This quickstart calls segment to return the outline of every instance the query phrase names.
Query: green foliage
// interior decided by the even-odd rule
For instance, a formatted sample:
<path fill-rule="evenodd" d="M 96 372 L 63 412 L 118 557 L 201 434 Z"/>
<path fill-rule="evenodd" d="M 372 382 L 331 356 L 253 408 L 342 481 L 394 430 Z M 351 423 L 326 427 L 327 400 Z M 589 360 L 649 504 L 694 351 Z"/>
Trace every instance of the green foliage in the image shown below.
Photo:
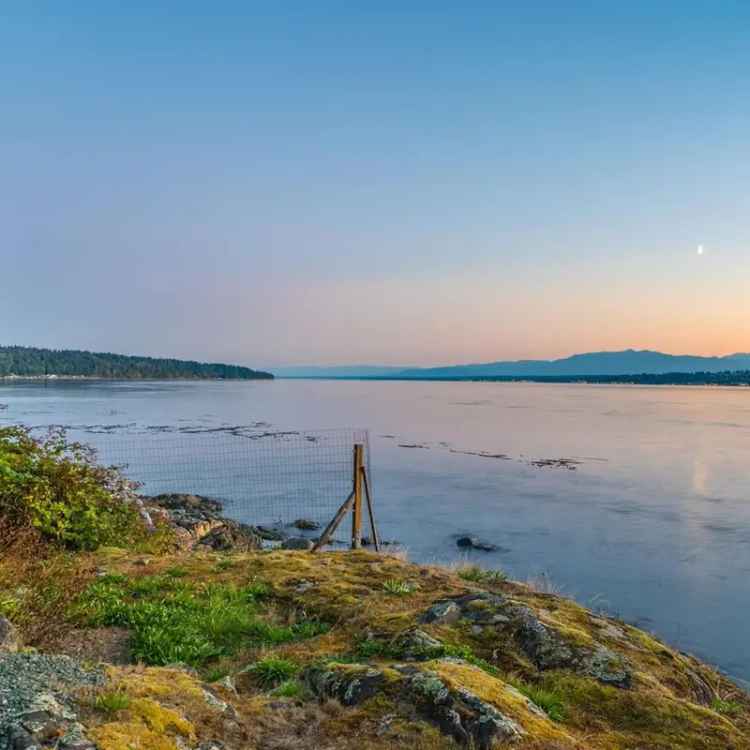
<path fill-rule="evenodd" d="M 283 682 L 270 692 L 274 697 L 280 697 L 301 700 L 305 699 L 308 695 L 308 692 L 303 683 L 296 679 L 291 679 Z"/>
<path fill-rule="evenodd" d="M 165 665 L 179 662 L 198 667 L 213 659 L 231 655 L 243 647 L 279 644 L 308 638 L 325 631 L 327 626 L 314 620 L 305 620 L 291 626 L 279 626 L 261 619 L 259 602 L 267 593 L 267 587 L 257 582 L 244 587 L 222 584 L 193 585 L 183 579 L 164 574 L 124 580 L 121 576 L 108 576 L 89 586 L 76 603 L 71 612 L 74 619 L 90 626 L 123 626 L 132 630 L 131 643 L 133 657 L 149 665 Z"/>
<path fill-rule="evenodd" d="M 94 705 L 96 709 L 108 714 L 113 714 L 128 708 L 130 704 L 130 697 L 126 694 L 117 690 L 101 693 L 96 697 Z"/>
<path fill-rule="evenodd" d="M 558 722 L 564 721 L 565 717 L 565 711 L 564 700 L 561 692 L 553 688 L 547 688 L 531 684 L 519 678 L 512 678 L 507 681 L 522 694 L 529 699 L 546 713 L 551 720 Z"/>
<path fill-rule="evenodd" d="M 34 438 L 28 428 L 12 426 L 0 428 L 0 517 L 17 526 L 33 526 L 50 540 L 72 549 L 92 550 L 104 544 L 135 546 L 145 541 L 148 532 L 133 502 L 136 485 L 125 479 L 116 467 L 107 467 L 97 464 L 95 452 L 84 444 L 68 442 L 63 430 L 53 430 L 41 438 Z"/>
<path fill-rule="evenodd" d="M 95 378 L 115 378 L 119 379 L 142 378 L 197 378 L 268 379 L 274 377 L 268 373 L 252 370 L 246 367 L 216 363 L 201 363 L 193 361 L 112 354 L 73 350 L 54 350 L 28 347 L 0 346 L 0 377 L 10 375 L 37 377 L 52 374 L 60 376 L 81 376 Z"/>
<path fill-rule="evenodd" d="M 394 579 L 389 579 L 383 582 L 383 589 L 386 593 L 397 596 L 404 596 L 413 593 L 416 589 L 415 585 L 405 581 Z"/>
<path fill-rule="evenodd" d="M 501 570 L 484 569 L 478 565 L 472 564 L 459 567 L 457 572 L 460 578 L 464 580 L 481 584 L 494 584 L 501 583 L 507 580 L 507 575 Z"/>
<path fill-rule="evenodd" d="M 743 706 L 739 703 L 734 701 L 721 699 L 717 697 L 713 699 L 710 706 L 712 710 L 723 715 L 731 717 L 739 715 L 743 710 Z"/>
<path fill-rule="evenodd" d="M 268 657 L 258 661 L 249 667 L 246 670 L 262 688 L 269 689 L 277 686 L 284 682 L 289 680 L 299 672 L 299 666 L 290 660 L 278 657 Z"/>

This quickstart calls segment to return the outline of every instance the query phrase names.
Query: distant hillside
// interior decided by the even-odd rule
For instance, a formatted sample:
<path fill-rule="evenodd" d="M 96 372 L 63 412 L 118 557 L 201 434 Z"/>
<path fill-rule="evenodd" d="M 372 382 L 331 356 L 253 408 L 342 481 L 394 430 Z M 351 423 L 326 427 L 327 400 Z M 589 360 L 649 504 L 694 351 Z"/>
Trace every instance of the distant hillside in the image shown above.
<path fill-rule="evenodd" d="M 750 353 L 741 353 L 720 357 L 707 357 L 687 355 L 671 355 L 653 351 L 626 350 L 618 352 L 600 352 L 580 354 L 557 360 L 524 360 L 402 370 L 398 375 L 404 378 L 463 378 L 488 377 L 566 377 L 644 375 L 690 373 L 714 373 L 745 370 L 750 370 Z"/>
<path fill-rule="evenodd" d="M 203 363 L 192 361 L 70 350 L 54 350 L 28 347 L 0 346 L 0 377 L 16 376 L 23 377 L 42 377 L 46 375 L 55 375 L 61 377 L 82 377 L 112 379 L 272 379 L 273 375 L 241 366 L 217 363 Z"/>

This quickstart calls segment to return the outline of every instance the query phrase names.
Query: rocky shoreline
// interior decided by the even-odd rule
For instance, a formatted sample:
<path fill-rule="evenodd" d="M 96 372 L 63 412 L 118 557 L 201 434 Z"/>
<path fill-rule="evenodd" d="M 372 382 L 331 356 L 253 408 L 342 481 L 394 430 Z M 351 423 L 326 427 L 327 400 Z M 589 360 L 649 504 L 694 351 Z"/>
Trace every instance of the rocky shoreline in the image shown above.
<path fill-rule="evenodd" d="M 152 555 L 112 547 L 67 558 L 71 576 L 85 574 L 88 581 L 58 618 L 61 635 L 54 647 L 24 643 L 24 634 L 0 613 L 0 750 L 285 750 L 306 747 L 324 750 L 429 750 L 514 748 L 541 750 L 750 750 L 750 699 L 718 673 L 631 626 L 476 567 L 456 572 L 365 552 L 306 553 L 319 527 L 313 520 L 299 519 L 284 527 L 249 526 L 223 517 L 220 502 L 188 493 L 139 497 L 139 511 L 155 527 L 168 524 L 178 549 Z M 0 595 L 0 606 L 20 612 L 35 582 L 31 578 Z M 455 538 L 458 545 L 482 550 L 488 543 L 468 535 Z"/>

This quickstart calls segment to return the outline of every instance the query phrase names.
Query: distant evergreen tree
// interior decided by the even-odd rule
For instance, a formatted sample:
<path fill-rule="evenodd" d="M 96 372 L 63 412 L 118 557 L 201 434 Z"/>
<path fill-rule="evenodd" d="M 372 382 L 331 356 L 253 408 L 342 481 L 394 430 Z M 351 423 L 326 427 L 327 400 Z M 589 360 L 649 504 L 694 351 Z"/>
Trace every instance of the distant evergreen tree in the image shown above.
<path fill-rule="evenodd" d="M 272 379 L 272 374 L 240 366 L 218 363 L 204 363 L 173 359 L 130 356 L 108 353 L 97 353 L 75 350 L 59 350 L 14 346 L 0 346 L 0 376 L 39 376 L 50 375 L 118 379 Z"/>

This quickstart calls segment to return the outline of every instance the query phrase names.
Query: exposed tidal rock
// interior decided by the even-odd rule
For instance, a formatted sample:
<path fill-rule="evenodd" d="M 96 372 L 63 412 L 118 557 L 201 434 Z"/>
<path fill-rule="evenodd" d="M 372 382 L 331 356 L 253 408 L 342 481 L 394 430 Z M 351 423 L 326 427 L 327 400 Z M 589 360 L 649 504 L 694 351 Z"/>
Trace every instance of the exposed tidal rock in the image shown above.
<path fill-rule="evenodd" d="M 489 542 L 482 540 L 475 536 L 469 535 L 458 536 L 456 540 L 456 546 L 463 548 L 474 549 L 484 551 L 496 551 L 500 548 L 498 546 Z"/>
<path fill-rule="evenodd" d="M 315 545 L 310 539 L 302 537 L 292 537 L 281 542 L 281 548 L 288 550 L 310 550 Z"/>
<path fill-rule="evenodd" d="M 144 507 L 154 521 L 160 518 L 171 526 L 181 547 L 188 550 L 201 546 L 220 551 L 232 551 L 245 552 L 262 548 L 262 538 L 255 528 L 226 518 L 221 514 L 222 506 L 218 501 L 198 495 L 173 493 L 144 498 L 145 503 Z"/>
<path fill-rule="evenodd" d="M 305 530 L 314 531 L 320 529 L 320 523 L 309 519 L 301 518 L 296 520 L 290 524 L 293 527 L 300 530 Z"/>

